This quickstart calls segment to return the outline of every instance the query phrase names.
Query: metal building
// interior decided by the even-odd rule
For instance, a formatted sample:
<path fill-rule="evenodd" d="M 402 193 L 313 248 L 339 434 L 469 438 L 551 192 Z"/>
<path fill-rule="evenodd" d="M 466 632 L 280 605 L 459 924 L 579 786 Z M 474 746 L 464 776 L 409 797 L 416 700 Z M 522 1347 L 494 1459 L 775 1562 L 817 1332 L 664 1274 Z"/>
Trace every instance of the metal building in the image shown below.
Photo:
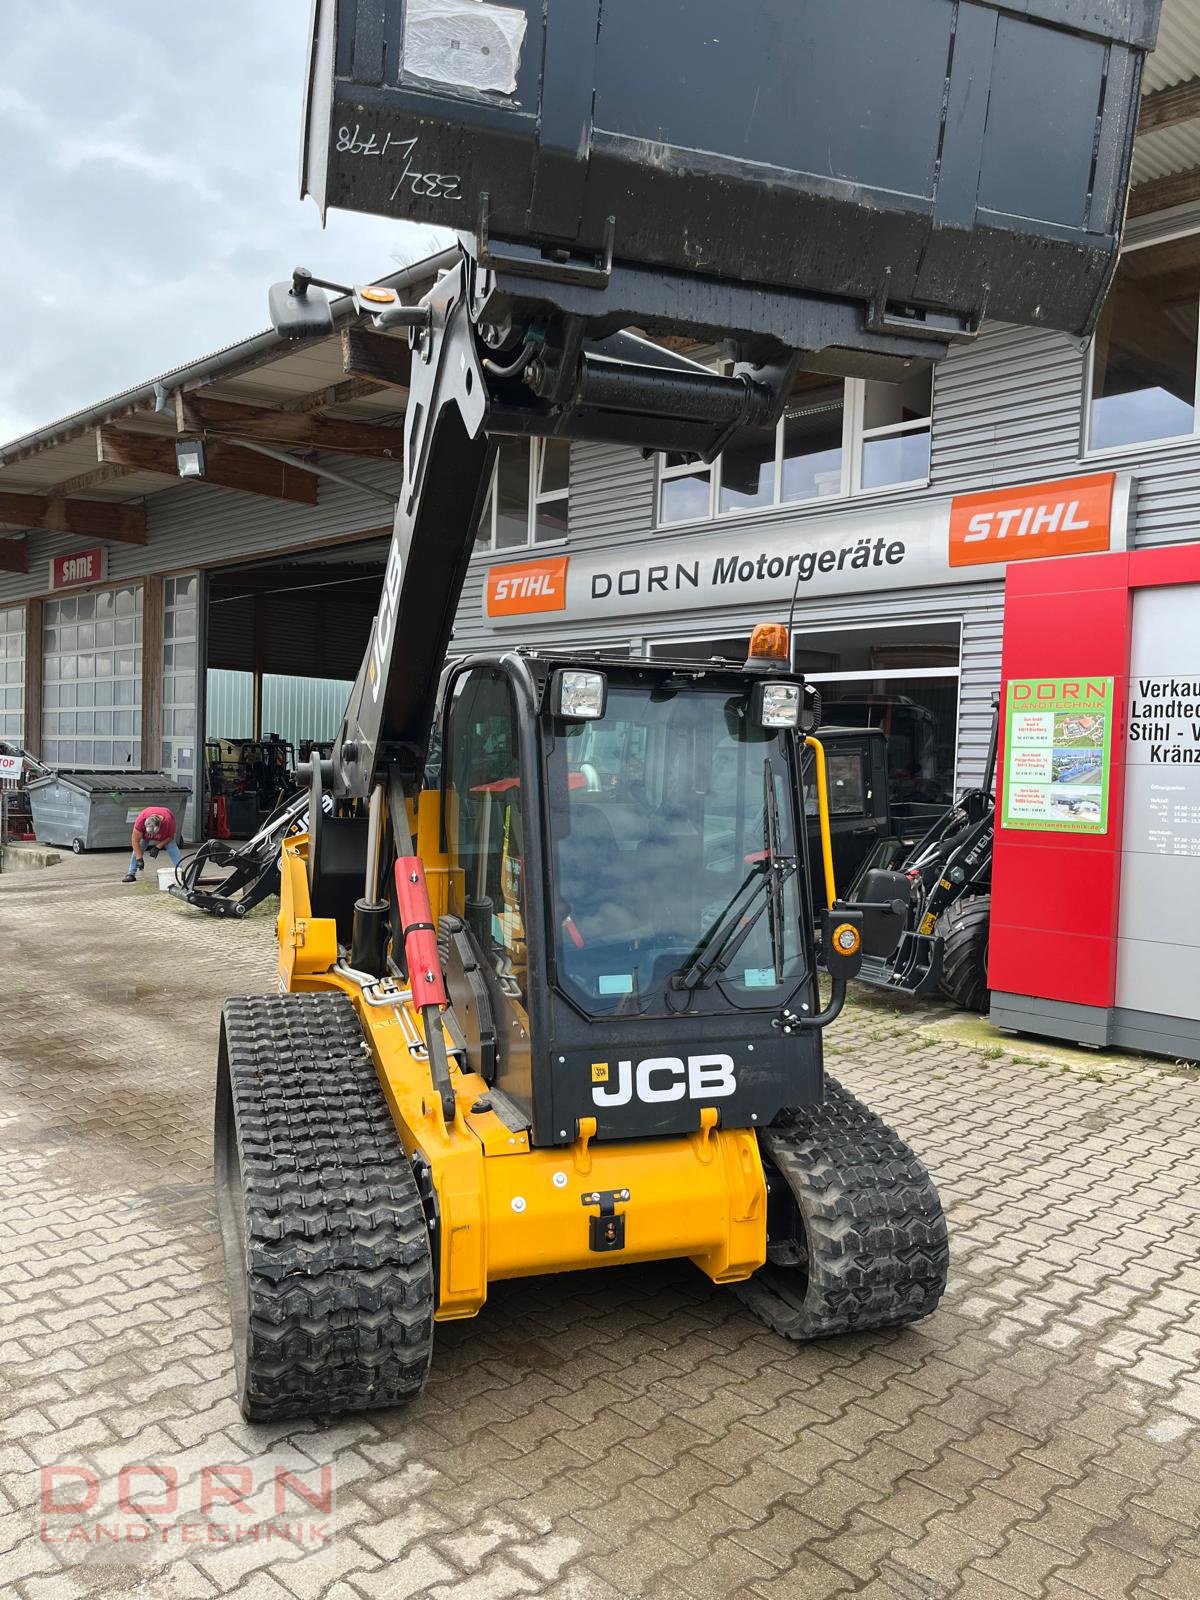
<path fill-rule="evenodd" d="M 1196 539 L 1200 496 L 1197 390 L 1200 334 L 1200 0 L 1166 0 L 1158 47 L 1146 71 L 1125 250 L 1099 331 L 1085 350 L 1061 336 L 989 325 L 934 370 L 914 368 L 900 386 L 805 375 L 779 426 L 708 466 L 601 445 L 504 441 L 457 626 L 456 645 L 569 641 L 621 652 L 737 655 L 756 620 L 792 618 L 797 666 L 820 685 L 840 721 L 876 721 L 888 730 L 895 797 L 940 798 L 980 777 L 999 669 L 1005 564 L 1032 556 L 1068 556 Z M 328 738 L 331 707 L 359 664 L 376 598 L 399 473 L 399 434 L 409 351 L 403 340 L 350 327 L 342 304 L 335 337 L 297 350 L 264 333 L 0 447 L 0 734 L 59 766 L 160 770 L 198 786 L 205 735 Z M 388 279 L 412 298 L 431 280 L 436 260 Z"/>

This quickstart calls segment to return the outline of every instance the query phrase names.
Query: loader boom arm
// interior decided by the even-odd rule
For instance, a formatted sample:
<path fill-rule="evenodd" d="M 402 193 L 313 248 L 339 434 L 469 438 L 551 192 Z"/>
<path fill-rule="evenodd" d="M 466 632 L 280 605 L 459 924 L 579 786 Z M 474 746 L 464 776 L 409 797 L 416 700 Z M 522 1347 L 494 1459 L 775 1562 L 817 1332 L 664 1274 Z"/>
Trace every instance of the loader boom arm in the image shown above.
<path fill-rule="evenodd" d="M 487 410 L 485 380 L 463 293 L 465 259 L 445 276 L 426 299 L 431 311 L 430 328 L 414 337 L 411 386 L 405 426 L 405 473 L 379 605 L 367 651 L 352 689 L 332 758 L 340 790 L 361 797 L 369 793 L 384 764 L 395 767 L 407 790 L 419 784 L 436 696 L 437 681 L 446 653 L 496 450 L 484 427 Z"/>
<path fill-rule="evenodd" d="M 427 314 L 410 331 L 413 355 L 405 428 L 405 473 L 377 616 L 332 756 L 337 793 L 364 799 L 386 771 L 397 774 L 410 794 L 420 785 L 437 688 L 493 467 L 496 435 L 598 439 L 644 448 L 682 451 L 710 460 L 743 428 L 775 425 L 800 359 L 796 352 L 759 332 L 763 295 L 749 288 L 725 284 L 719 292 L 739 355 L 733 375 L 724 375 L 640 337 L 612 329 L 609 305 L 598 318 L 577 310 L 570 281 L 522 274 L 517 283 L 482 265 L 466 246 L 459 260 L 420 302 Z M 693 327 L 690 316 L 664 314 L 663 326 Z M 668 305 L 671 296 L 659 274 L 655 294 Z M 680 285 L 679 306 L 689 303 Z"/>

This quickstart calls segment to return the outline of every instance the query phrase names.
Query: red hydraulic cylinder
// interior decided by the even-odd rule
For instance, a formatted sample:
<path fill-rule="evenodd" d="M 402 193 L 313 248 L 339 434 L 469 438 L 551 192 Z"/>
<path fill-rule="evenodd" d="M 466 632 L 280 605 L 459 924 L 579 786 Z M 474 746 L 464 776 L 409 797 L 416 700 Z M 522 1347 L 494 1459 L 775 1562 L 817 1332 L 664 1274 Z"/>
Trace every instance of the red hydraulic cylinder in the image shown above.
<path fill-rule="evenodd" d="M 448 1003 L 437 947 L 436 933 L 423 865 L 418 856 L 398 857 L 395 868 L 395 878 L 407 967 L 414 1004 L 421 1008 L 432 1005 L 441 1007 Z"/>

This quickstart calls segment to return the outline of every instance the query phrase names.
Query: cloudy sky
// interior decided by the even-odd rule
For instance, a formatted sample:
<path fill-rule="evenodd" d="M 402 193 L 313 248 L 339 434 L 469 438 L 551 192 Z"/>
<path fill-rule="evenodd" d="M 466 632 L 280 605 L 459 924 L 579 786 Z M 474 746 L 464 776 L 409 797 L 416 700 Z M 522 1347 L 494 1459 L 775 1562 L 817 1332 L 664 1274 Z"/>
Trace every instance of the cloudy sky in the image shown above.
<path fill-rule="evenodd" d="M 334 212 L 323 232 L 314 202 L 298 198 L 298 151 L 309 0 L 159 0 L 2 0 L 4 45 L 0 58 L 0 443 L 266 327 L 267 286 L 300 264 L 337 281 L 368 280 L 439 247 L 432 230 Z"/>

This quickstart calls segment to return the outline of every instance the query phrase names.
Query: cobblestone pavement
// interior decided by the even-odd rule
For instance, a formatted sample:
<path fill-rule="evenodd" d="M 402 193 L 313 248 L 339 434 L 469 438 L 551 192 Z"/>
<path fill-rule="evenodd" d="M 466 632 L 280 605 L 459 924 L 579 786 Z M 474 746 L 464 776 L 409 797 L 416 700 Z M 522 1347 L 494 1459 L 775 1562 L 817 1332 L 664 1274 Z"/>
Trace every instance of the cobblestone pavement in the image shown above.
<path fill-rule="evenodd" d="M 791 1349 L 685 1265 L 501 1285 L 478 1320 L 440 1328 L 432 1382 L 409 1411 L 330 1426 L 247 1427 L 234 1407 L 222 1271 L 209 1191 L 209 1121 L 219 997 L 271 985 L 271 921 L 210 922 L 143 887 L 119 887 L 117 858 L 104 856 L 0 881 L 0 1486 L 0 1591 L 33 1600 L 90 1595 L 504 1600 L 508 1597 L 808 1600 L 851 1594 L 883 1600 L 1200 1597 L 1199 1079 L 1098 1057 L 1088 1071 L 926 1040 L 911 1017 L 864 1006 L 837 1027 L 831 1067 L 915 1142 L 939 1181 L 952 1227 L 953 1280 L 942 1310 L 912 1330 Z"/>

